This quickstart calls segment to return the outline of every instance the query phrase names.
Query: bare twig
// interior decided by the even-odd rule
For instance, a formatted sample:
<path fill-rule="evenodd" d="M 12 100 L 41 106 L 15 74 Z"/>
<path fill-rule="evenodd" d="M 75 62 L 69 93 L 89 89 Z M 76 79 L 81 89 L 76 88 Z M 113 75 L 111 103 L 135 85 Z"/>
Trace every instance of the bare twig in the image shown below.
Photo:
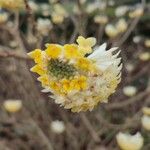
<path fill-rule="evenodd" d="M 126 41 L 132 32 L 135 28 L 139 21 L 141 17 L 138 17 L 134 19 L 131 23 L 128 29 L 120 40 L 113 45 L 116 46 L 117 45 L 119 47 Z M 145 0 L 141 0 L 141 5 L 144 10 L 146 4 Z"/>
<path fill-rule="evenodd" d="M 91 135 L 92 136 L 94 141 L 96 142 L 100 142 L 101 140 L 97 133 L 92 126 L 87 117 L 83 114 L 81 114 L 81 118 L 84 124 L 89 131 Z"/>
<path fill-rule="evenodd" d="M 27 60 L 31 60 L 27 55 L 23 54 L 21 54 L 15 51 L 5 50 L 1 51 L 0 49 L 0 57 L 5 57 L 3 58 L 9 57 L 13 57 L 19 59 Z M 0 46 L 0 48 L 1 48 L 1 47 Z"/>
<path fill-rule="evenodd" d="M 143 97 L 149 94 L 150 94 L 150 89 L 148 89 L 144 91 L 131 98 L 129 98 L 129 99 L 122 102 L 117 102 L 109 104 L 108 104 L 104 107 L 107 109 L 119 109 L 124 107 L 128 107 L 126 106 L 133 104 L 135 102 L 142 100 Z"/>
<path fill-rule="evenodd" d="M 97 40 L 99 45 L 102 41 L 102 39 L 104 32 L 104 25 L 100 25 L 98 31 L 98 35 Z"/>
<path fill-rule="evenodd" d="M 130 127 L 134 127 L 138 126 L 137 118 L 138 118 L 139 118 L 139 114 L 138 117 L 137 116 L 137 115 L 131 118 L 132 119 L 127 119 L 129 120 L 125 123 L 121 124 L 115 124 L 111 123 L 105 119 L 100 115 L 97 114 L 96 117 L 98 121 L 102 124 L 103 124 L 104 127 L 112 129 L 121 130 L 126 129 Z"/>
<path fill-rule="evenodd" d="M 36 122 L 32 119 L 30 119 L 30 123 L 32 123 L 32 124 L 35 128 L 37 130 L 38 134 L 41 138 L 41 139 L 45 144 L 47 146 L 48 150 L 54 150 L 51 143 L 50 142 L 50 141 L 43 132 Z"/>
<path fill-rule="evenodd" d="M 114 46 L 118 45 L 117 46 L 119 47 L 126 41 L 132 32 L 134 30 L 140 19 L 141 18 L 135 18 L 130 25 L 130 26 L 123 36 L 122 37 L 118 42 L 114 43 Z"/>

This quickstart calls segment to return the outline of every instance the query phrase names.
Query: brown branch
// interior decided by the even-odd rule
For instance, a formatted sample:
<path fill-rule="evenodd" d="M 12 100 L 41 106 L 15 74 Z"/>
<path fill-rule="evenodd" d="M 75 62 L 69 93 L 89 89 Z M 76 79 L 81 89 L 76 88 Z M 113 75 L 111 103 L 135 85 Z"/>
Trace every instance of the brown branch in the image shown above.
<path fill-rule="evenodd" d="M 47 136 L 46 136 L 42 130 L 36 122 L 35 122 L 31 117 L 30 122 L 34 127 L 37 131 L 37 133 L 41 138 L 41 139 L 44 143 L 48 150 L 54 150 L 54 148 L 53 148 L 51 143 Z"/>
<path fill-rule="evenodd" d="M 27 14 L 32 16 L 33 12 L 32 14 L 32 9 L 30 7 L 28 3 L 28 0 L 24 0 L 25 5 L 27 13 L 29 13 Z"/>
<path fill-rule="evenodd" d="M 94 141 L 96 142 L 100 142 L 101 140 L 97 133 L 92 126 L 87 117 L 83 114 L 80 115 L 80 116 L 84 124 L 89 131 L 91 135 L 92 136 Z"/>
<path fill-rule="evenodd" d="M 107 109 L 119 109 L 124 107 L 128 107 L 126 106 L 133 104 L 135 102 L 142 100 L 143 97 L 149 94 L 150 94 L 150 90 L 148 87 L 148 89 L 142 92 L 131 98 L 129 98 L 129 99 L 122 102 L 117 102 L 109 104 L 108 104 L 104 107 Z"/>
<path fill-rule="evenodd" d="M 139 112 L 137 116 L 137 113 L 134 117 L 133 115 L 133 118 L 128 119 L 128 121 L 123 124 L 115 124 L 111 123 L 107 120 L 103 118 L 100 114 L 96 114 L 96 117 L 99 122 L 106 128 L 114 129 L 118 130 L 122 130 L 126 129 L 130 127 L 136 127 L 140 124 L 138 124 L 138 120 L 140 117 L 139 116 Z"/>
<path fill-rule="evenodd" d="M 120 39 L 119 41 L 113 44 L 113 46 L 117 46 L 120 47 L 128 38 L 132 32 L 134 30 L 140 19 L 141 18 L 135 18 L 130 25 L 128 29 L 125 33 Z"/>
<path fill-rule="evenodd" d="M 131 23 L 128 29 L 122 37 L 118 42 L 114 43 L 114 46 L 116 46 L 120 47 L 128 38 L 139 22 L 141 17 L 138 17 L 134 19 Z M 145 0 L 141 0 L 141 5 L 144 10 L 146 4 Z"/>
<path fill-rule="evenodd" d="M 127 78 L 125 82 L 127 82 L 124 84 L 127 84 L 131 83 L 136 80 L 141 76 L 144 74 L 148 71 L 150 67 L 150 63 L 147 64 L 138 72 L 133 76 L 129 78 Z"/>
<path fill-rule="evenodd" d="M 1 51 L 3 50 L 0 50 L 0 57 L 5 57 L 3 58 L 11 57 L 19 59 L 27 60 L 31 60 L 27 55 L 23 54 L 21 54 L 15 51 L 5 50 Z M 0 46 L 0 48 L 1 48 L 1 47 Z"/>

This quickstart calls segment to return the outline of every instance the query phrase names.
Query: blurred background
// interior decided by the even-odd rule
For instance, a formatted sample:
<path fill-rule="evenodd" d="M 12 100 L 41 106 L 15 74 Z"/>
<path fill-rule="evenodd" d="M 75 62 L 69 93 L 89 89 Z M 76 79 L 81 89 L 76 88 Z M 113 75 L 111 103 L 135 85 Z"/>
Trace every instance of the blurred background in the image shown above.
<path fill-rule="evenodd" d="M 0 105 L 0 150 L 120 150 L 150 150 L 150 0 L 72 0 L 0 0 Z M 41 92 L 42 88 L 39 82 L 36 80 L 37 76 L 29 71 L 33 63 L 26 54 L 36 48 L 44 48 L 45 43 L 57 43 L 61 44 L 70 43 L 74 43 L 79 34 L 85 37 L 95 37 L 97 40 L 97 44 L 107 43 L 108 47 L 116 46 L 120 48 L 123 65 L 122 74 L 122 80 L 114 94 L 109 99 L 109 103 L 98 105 L 92 112 L 77 113 L 73 113 L 65 109 L 54 103 L 54 100 L 50 99 L 47 94 Z"/>

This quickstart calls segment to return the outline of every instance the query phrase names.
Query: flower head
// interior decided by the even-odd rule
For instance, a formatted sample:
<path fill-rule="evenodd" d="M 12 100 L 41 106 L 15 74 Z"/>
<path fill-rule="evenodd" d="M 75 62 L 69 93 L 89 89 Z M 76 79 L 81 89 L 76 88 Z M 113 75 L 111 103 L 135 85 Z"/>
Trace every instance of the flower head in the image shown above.
<path fill-rule="evenodd" d="M 143 107 L 143 109 L 142 110 L 145 115 L 149 115 L 150 117 L 150 107 Z"/>
<path fill-rule="evenodd" d="M 137 18 L 142 16 L 144 12 L 143 8 L 141 7 L 139 7 L 129 13 L 129 17 L 132 18 Z"/>
<path fill-rule="evenodd" d="M 142 148 L 144 140 L 143 139 L 143 138 L 140 133 L 136 133 L 135 135 L 132 135 L 124 133 L 119 132 L 116 137 L 117 141 L 118 144 L 121 149 L 122 150 L 140 150 Z"/>
<path fill-rule="evenodd" d="M 36 49 L 28 54 L 32 58 L 36 64 L 31 69 L 31 71 L 36 73 L 40 76 L 38 79 L 41 83 L 44 88 L 43 92 L 51 92 L 53 95 L 50 97 L 56 100 L 54 101 L 67 109 L 71 109 L 74 112 L 78 112 L 82 111 L 91 110 L 100 102 L 107 102 L 109 96 L 114 93 L 116 88 L 120 81 L 120 77 L 121 75 L 120 71 L 122 66 L 120 62 L 120 58 L 117 58 L 120 52 L 114 54 L 117 48 L 112 48 L 106 52 L 106 43 L 100 46 L 93 51 L 92 47 L 96 44 L 96 39 L 91 37 L 90 38 L 86 38 L 79 36 L 77 40 L 77 44 L 67 44 L 63 45 L 55 44 L 46 44 L 45 50 Z M 92 53 L 88 57 L 86 55 Z"/>
<path fill-rule="evenodd" d="M 145 46 L 148 48 L 150 48 L 150 39 L 146 39 L 144 42 Z"/>
<path fill-rule="evenodd" d="M 60 134 L 64 132 L 65 128 L 64 122 L 63 121 L 55 120 L 54 122 L 53 120 L 50 126 L 52 131 L 58 134 Z"/>
<path fill-rule="evenodd" d="M 96 43 L 96 39 L 91 37 L 86 39 L 84 37 L 80 36 L 79 36 L 77 40 L 78 46 L 79 44 L 79 49 L 82 50 L 80 51 L 84 53 L 82 54 L 87 54 L 92 52 L 92 48 Z"/>
<path fill-rule="evenodd" d="M 143 61 L 149 61 L 150 59 L 150 52 L 143 52 L 139 54 L 139 59 Z"/>
<path fill-rule="evenodd" d="M 119 33 L 115 25 L 109 24 L 107 24 L 105 28 L 105 33 L 111 38 L 116 38 L 114 37 L 118 36 Z"/>
<path fill-rule="evenodd" d="M 128 26 L 126 21 L 124 21 L 126 20 L 122 18 L 120 19 L 119 20 L 116 24 L 116 27 L 119 33 L 125 32 Z"/>
<path fill-rule="evenodd" d="M 94 18 L 94 22 L 98 24 L 106 24 L 108 21 L 108 17 L 103 15 L 104 16 L 100 15 L 96 15 Z"/>
<path fill-rule="evenodd" d="M 45 35 L 47 35 L 52 28 L 52 25 L 50 20 L 49 19 L 45 19 L 39 18 L 37 21 L 37 30 L 38 30 L 40 34 Z"/>
<path fill-rule="evenodd" d="M 150 116 L 146 115 L 144 115 L 141 120 L 143 128 L 149 131 L 150 131 Z"/>
<path fill-rule="evenodd" d="M 4 107 L 6 111 L 10 112 L 11 113 L 18 112 L 22 107 L 22 101 L 18 100 L 6 100 L 3 104 Z"/>
<path fill-rule="evenodd" d="M 23 0 L 0 0 L 0 7 L 8 9 L 16 10 L 20 9 L 25 8 L 25 5 Z"/>
<path fill-rule="evenodd" d="M 61 24 L 64 20 L 67 16 L 68 18 L 68 13 L 67 12 L 62 5 L 57 3 L 58 4 L 54 4 L 53 8 L 54 6 L 53 10 L 54 9 L 52 13 L 52 21 L 56 24 Z"/>
<path fill-rule="evenodd" d="M 8 19 L 9 16 L 7 12 L 3 12 L 0 8 L 0 24 L 1 24 L 5 23 Z"/>
<path fill-rule="evenodd" d="M 131 97 L 134 96 L 137 92 L 137 88 L 134 86 L 125 86 L 123 89 L 123 93 L 127 96 Z"/>
<path fill-rule="evenodd" d="M 39 9 L 39 5 L 37 4 L 33 1 L 28 1 L 28 4 L 32 10 L 32 11 L 37 12 Z"/>
<path fill-rule="evenodd" d="M 115 15 L 118 17 L 124 16 L 129 9 L 129 7 L 124 5 L 120 6 L 118 6 L 115 11 Z"/>

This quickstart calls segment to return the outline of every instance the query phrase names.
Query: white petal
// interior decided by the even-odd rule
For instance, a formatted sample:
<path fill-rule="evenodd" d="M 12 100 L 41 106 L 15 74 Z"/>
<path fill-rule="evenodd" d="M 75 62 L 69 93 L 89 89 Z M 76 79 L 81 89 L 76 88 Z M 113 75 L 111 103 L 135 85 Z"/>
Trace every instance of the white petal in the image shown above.
<path fill-rule="evenodd" d="M 52 92 L 48 89 L 45 89 L 41 90 L 41 92 L 45 93 Z"/>

